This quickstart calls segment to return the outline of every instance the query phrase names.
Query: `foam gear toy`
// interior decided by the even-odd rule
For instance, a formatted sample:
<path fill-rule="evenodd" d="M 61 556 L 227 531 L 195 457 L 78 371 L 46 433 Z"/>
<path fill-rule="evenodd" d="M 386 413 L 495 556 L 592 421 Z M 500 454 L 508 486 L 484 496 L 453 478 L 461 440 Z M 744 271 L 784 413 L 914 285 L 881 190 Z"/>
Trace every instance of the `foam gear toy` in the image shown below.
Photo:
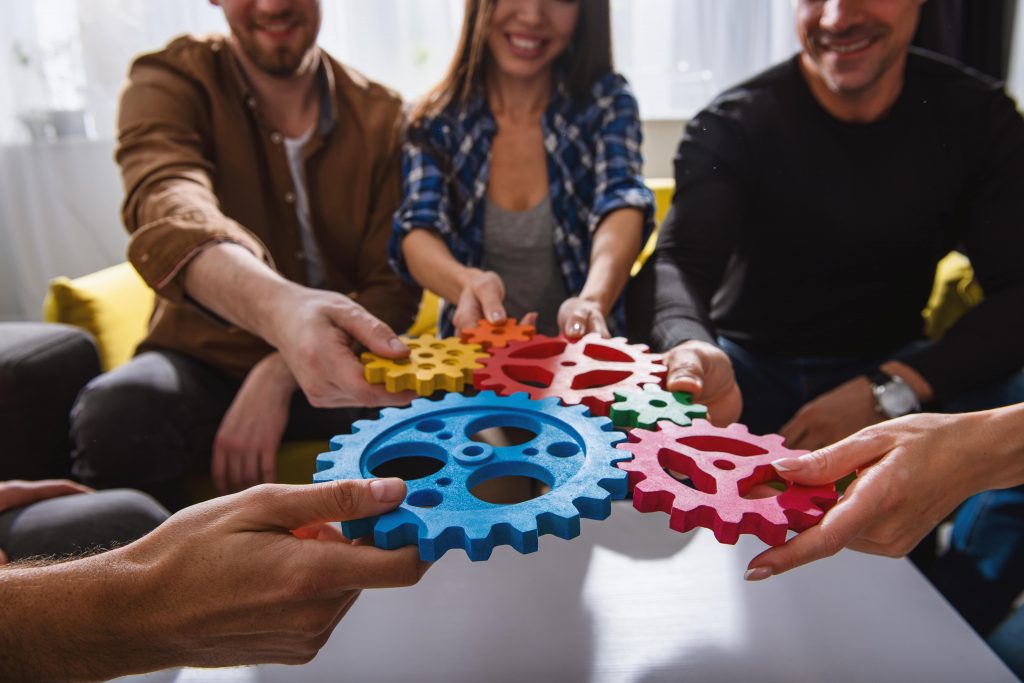
<path fill-rule="evenodd" d="M 361 353 L 361 359 L 364 364 L 364 376 L 370 384 L 384 384 L 387 391 L 395 393 L 413 389 L 419 396 L 428 396 L 437 391 L 461 392 L 472 381 L 473 371 L 484 367 L 476 361 L 486 355 L 477 344 L 465 344 L 455 337 L 439 339 L 431 335 L 424 335 L 414 339 L 402 335 L 401 340 L 410 348 L 410 356 L 405 359 L 394 360 L 381 357 L 369 352 Z"/>
<path fill-rule="evenodd" d="M 529 341 L 536 333 L 534 325 L 518 324 L 516 320 L 509 318 L 504 323 L 493 324 L 484 319 L 479 320 L 477 326 L 464 328 L 461 332 L 460 337 L 462 342 L 472 344 L 478 344 L 485 350 L 496 348 L 505 348 L 510 342 Z"/>
<path fill-rule="evenodd" d="M 390 549 L 417 543 L 422 560 L 437 561 L 448 549 L 462 547 L 472 561 L 487 560 L 495 545 L 509 544 L 523 554 L 538 550 L 538 535 L 551 534 L 567 540 L 580 534 L 580 518 L 605 519 L 611 512 L 610 500 L 625 498 L 628 475 L 613 465 L 630 456 L 614 446 L 626 436 L 614 430 L 609 419 L 589 417 L 585 406 L 561 407 L 555 398 L 533 401 L 524 394 L 501 396 L 483 391 L 472 398 L 449 392 L 441 400 L 417 399 L 408 407 L 383 409 L 379 419 L 354 422 L 351 435 L 336 436 L 331 442 L 332 451 L 319 456 L 314 481 L 369 478 L 384 462 L 413 457 L 431 459 L 438 468 L 428 476 L 407 481 L 408 494 L 399 508 L 382 516 L 342 523 L 342 531 L 351 539 L 372 533 L 375 546 Z M 484 502 L 470 493 L 479 483 L 504 476 L 525 476 L 542 481 L 551 489 L 537 498 L 509 506 Z M 534 438 L 514 446 L 496 447 L 469 439 L 478 432 L 494 427 L 513 427 L 534 433 Z"/>
<path fill-rule="evenodd" d="M 659 383 L 666 371 L 659 354 L 650 353 L 647 346 L 629 343 L 621 337 L 604 339 L 597 333 L 590 333 L 575 341 L 538 335 L 528 342 L 516 342 L 503 349 L 492 349 L 490 357 L 483 360 L 484 369 L 474 372 L 473 384 L 479 389 L 490 389 L 502 394 L 525 392 L 535 399 L 555 397 L 567 405 L 585 404 L 594 415 L 605 416 L 611 403 L 615 400 L 614 392 L 637 388 L 647 383 Z"/>
<path fill-rule="evenodd" d="M 681 426 L 689 426 L 693 419 L 707 417 L 708 407 L 698 404 L 693 404 L 691 394 L 684 392 L 669 392 L 654 384 L 646 384 L 641 388 L 614 392 L 616 400 L 609 408 L 609 416 L 616 427 L 654 430 L 657 422 L 661 420 L 668 420 Z"/>
<path fill-rule="evenodd" d="M 740 533 L 754 534 L 770 546 L 785 543 L 787 529 L 802 531 L 816 524 L 837 499 L 835 485 L 806 487 L 785 482 L 786 489 L 775 497 L 750 499 L 746 498 L 755 485 L 771 481 L 781 482 L 770 463 L 778 458 L 799 456 L 807 452 L 786 449 L 779 435 L 758 436 L 750 434 L 744 426 L 737 424 L 724 428 L 715 427 L 705 420 L 695 420 L 692 427 L 682 427 L 666 420 L 659 422 L 657 431 L 631 430 L 631 442 L 618 446 L 636 456 L 633 460 L 619 463 L 619 467 L 628 472 L 634 507 L 641 512 L 663 511 L 670 515 L 669 527 L 683 533 L 699 526 L 711 529 L 720 543 L 735 544 Z M 668 470 L 690 477 L 692 488 L 669 474 Z"/>

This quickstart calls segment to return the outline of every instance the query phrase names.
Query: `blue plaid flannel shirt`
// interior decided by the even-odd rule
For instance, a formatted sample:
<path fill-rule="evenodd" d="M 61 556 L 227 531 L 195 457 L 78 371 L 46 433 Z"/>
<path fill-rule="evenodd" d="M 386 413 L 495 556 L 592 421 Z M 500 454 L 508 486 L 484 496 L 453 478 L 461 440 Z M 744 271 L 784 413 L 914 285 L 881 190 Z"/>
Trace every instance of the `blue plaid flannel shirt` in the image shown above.
<path fill-rule="evenodd" d="M 641 130 L 637 103 L 624 77 L 611 72 L 595 82 L 588 100 L 575 102 L 561 86 L 557 87 L 542 118 L 551 203 L 558 224 L 554 236 L 554 247 L 568 291 L 573 295 L 580 293 L 588 273 L 592 234 L 606 215 L 625 206 L 644 211 L 644 241 L 654 228 L 654 197 L 642 178 Z M 428 145 L 415 144 L 407 139 L 403 145 L 403 200 L 394 217 L 388 256 L 393 267 L 404 279 L 413 280 L 400 250 L 401 241 L 414 228 L 432 229 L 440 235 L 457 261 L 471 267 L 480 267 L 483 256 L 484 201 L 489 177 L 490 152 L 497 125 L 483 96 L 475 96 L 463 111 L 454 106 L 424 124 Z M 612 310 L 609 323 L 614 335 L 625 331 L 624 304 L 621 296 Z M 440 323 L 440 335 L 452 335 L 454 306 L 445 306 Z M 447 154 L 447 164 L 439 163 L 438 154 Z"/>

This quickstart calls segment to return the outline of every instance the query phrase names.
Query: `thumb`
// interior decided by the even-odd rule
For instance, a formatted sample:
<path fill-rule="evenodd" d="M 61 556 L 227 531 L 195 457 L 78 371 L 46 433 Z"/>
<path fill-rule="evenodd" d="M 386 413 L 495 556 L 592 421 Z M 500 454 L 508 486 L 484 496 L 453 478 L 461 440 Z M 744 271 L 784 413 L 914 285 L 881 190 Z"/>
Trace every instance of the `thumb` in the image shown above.
<path fill-rule="evenodd" d="M 401 358 L 408 355 L 409 349 L 395 333 L 390 326 L 375 317 L 360 307 L 356 311 L 343 315 L 337 311 L 332 311 L 332 322 L 353 337 L 370 351 L 378 355 L 390 358 Z"/>
<path fill-rule="evenodd" d="M 239 495 L 243 499 L 238 507 L 245 509 L 250 507 L 261 522 L 267 526 L 292 530 L 316 524 L 366 518 L 383 514 L 396 508 L 406 496 L 405 482 L 397 478 L 364 480 L 342 480 L 316 484 L 296 486 L 280 485 L 266 485 L 253 488 Z"/>
<path fill-rule="evenodd" d="M 809 485 L 829 484 L 836 481 L 885 455 L 892 447 L 891 440 L 884 435 L 868 430 L 864 430 L 832 445 L 802 456 L 776 460 L 772 464 L 781 477 L 795 483 Z"/>
<path fill-rule="evenodd" d="M 671 360 L 665 389 L 672 392 L 689 392 L 695 401 L 700 398 L 704 387 L 704 373 L 702 364 L 693 357 L 672 363 Z"/>

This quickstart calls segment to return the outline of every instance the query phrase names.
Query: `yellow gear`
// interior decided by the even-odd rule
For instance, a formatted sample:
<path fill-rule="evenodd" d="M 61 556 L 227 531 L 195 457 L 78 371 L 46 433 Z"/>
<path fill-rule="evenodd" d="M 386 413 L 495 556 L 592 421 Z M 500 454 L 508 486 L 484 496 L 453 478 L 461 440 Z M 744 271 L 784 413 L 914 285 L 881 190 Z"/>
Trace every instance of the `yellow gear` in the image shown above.
<path fill-rule="evenodd" d="M 472 383 L 473 371 L 484 367 L 476 359 L 488 356 L 478 344 L 464 344 L 456 337 L 439 339 L 431 335 L 424 335 L 414 339 L 402 335 L 401 340 L 410 348 L 410 356 L 405 359 L 395 360 L 384 358 L 369 352 L 364 352 L 361 356 L 366 380 L 372 384 L 384 384 L 387 391 L 394 393 L 411 390 L 422 396 L 429 396 L 439 390 L 459 392 Z"/>

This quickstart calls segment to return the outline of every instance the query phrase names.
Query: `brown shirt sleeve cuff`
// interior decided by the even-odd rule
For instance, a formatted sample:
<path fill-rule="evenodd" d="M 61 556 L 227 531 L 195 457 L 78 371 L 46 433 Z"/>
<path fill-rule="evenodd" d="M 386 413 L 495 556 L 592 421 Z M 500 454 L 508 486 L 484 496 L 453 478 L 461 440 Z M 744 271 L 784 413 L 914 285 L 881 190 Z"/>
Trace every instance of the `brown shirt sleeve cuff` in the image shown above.
<path fill-rule="evenodd" d="M 185 301 L 184 284 L 181 276 L 188 263 L 206 248 L 222 242 L 233 242 L 247 249 L 261 260 L 274 267 L 269 251 L 261 241 L 234 221 L 222 216 L 211 219 L 198 211 L 187 214 L 171 216 L 157 220 L 141 228 L 132 235 L 128 248 L 128 258 L 142 277 L 160 296 L 179 304 Z"/>

